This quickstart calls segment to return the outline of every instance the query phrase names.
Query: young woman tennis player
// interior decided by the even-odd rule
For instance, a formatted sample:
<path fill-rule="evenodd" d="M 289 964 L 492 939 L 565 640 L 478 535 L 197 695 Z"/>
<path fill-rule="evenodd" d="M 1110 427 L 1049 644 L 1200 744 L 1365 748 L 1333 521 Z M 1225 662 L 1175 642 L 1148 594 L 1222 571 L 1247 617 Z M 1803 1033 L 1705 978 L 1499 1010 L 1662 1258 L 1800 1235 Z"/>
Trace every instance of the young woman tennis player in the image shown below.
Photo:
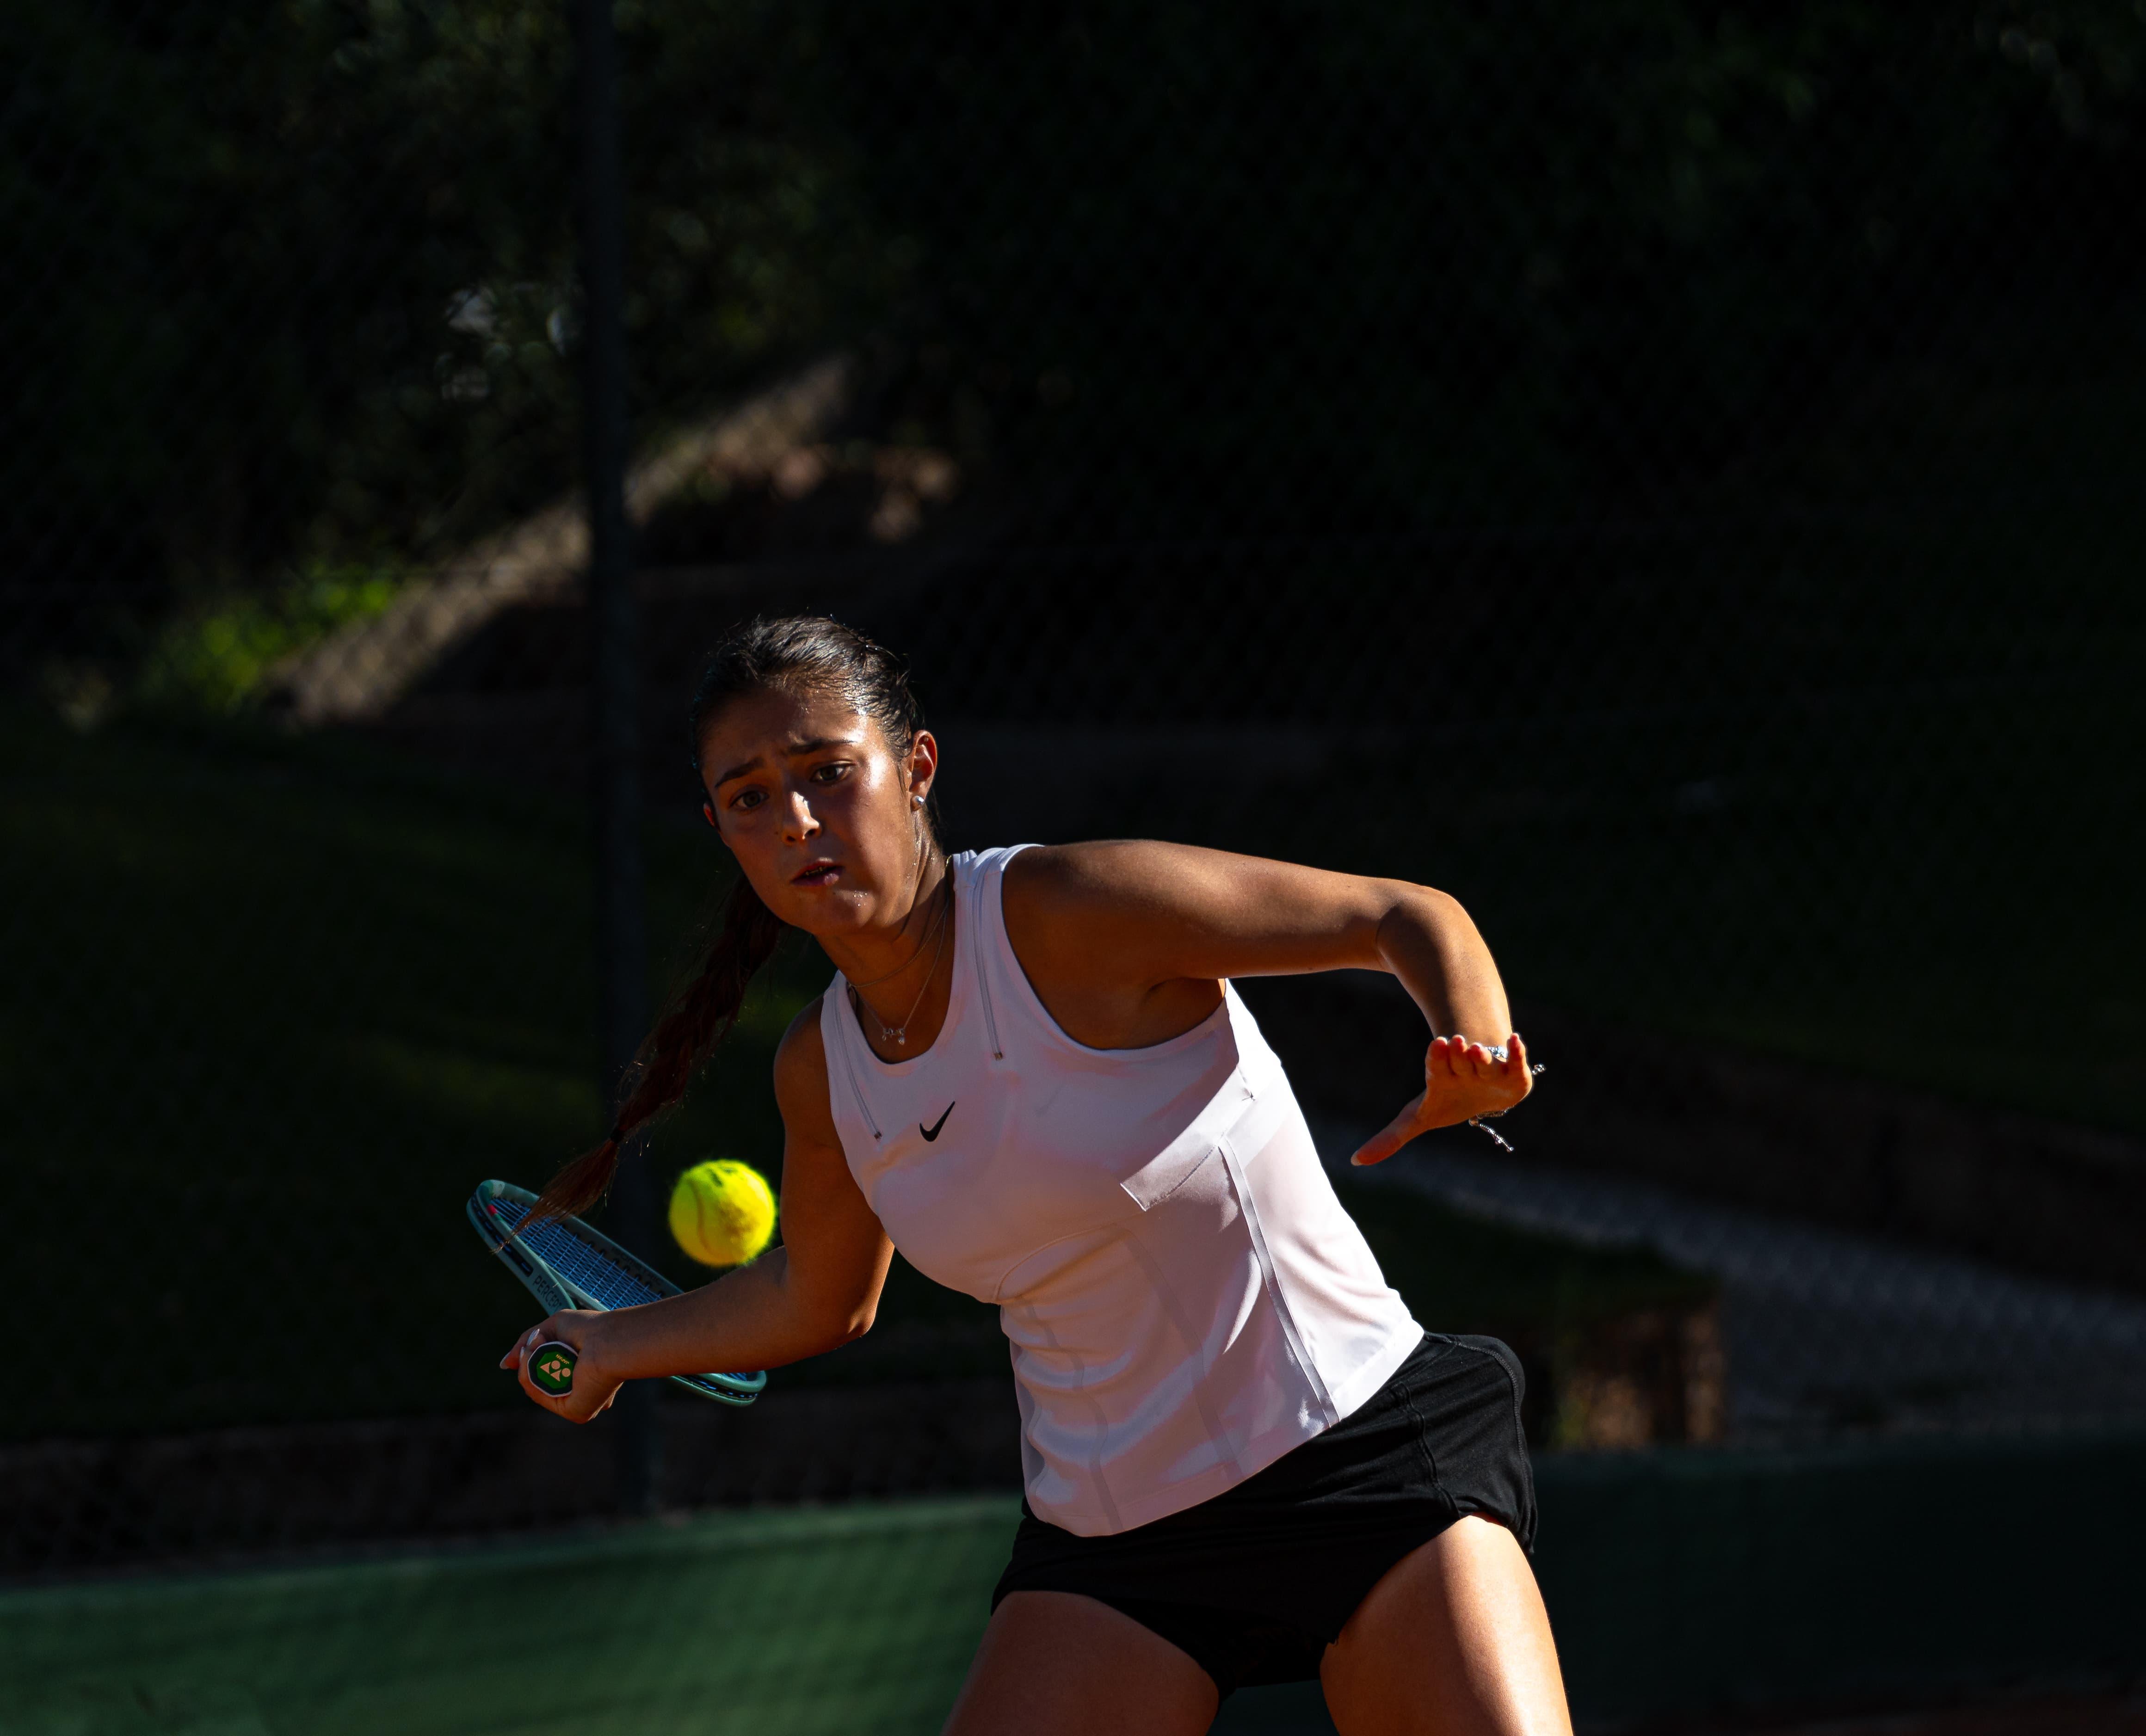
<path fill-rule="evenodd" d="M 959 1736 L 1200 1733 L 1235 1685 L 1318 1678 L 1342 1733 L 1562 1733 L 1570 1729 L 1552 1639 L 1525 1552 L 1535 1520 L 1515 1359 L 1495 1341 L 1426 1334 L 1387 1285 L 1323 1171 L 1286 1077 L 1229 980 L 1344 968 L 1386 970 L 1407 986 L 1432 1029 L 1422 1092 L 1355 1156 L 1375 1163 L 1421 1132 L 1506 1109 L 1528 1093 L 1530 1069 L 1491 957 L 1462 909 L 1430 889 L 1153 842 L 997 850 L 946 858 L 928 817 L 938 758 L 895 657 L 831 621 L 753 622 L 718 647 L 692 713 L 707 814 L 744 872 L 706 967 L 653 1032 L 614 1137 L 562 1172 L 546 1196 L 553 1209 L 582 1210 L 602 1194 L 625 1135 L 681 1095 L 787 925 L 812 935 L 839 972 L 781 1042 L 774 1080 L 785 1126 L 781 1248 L 708 1286 L 641 1309 L 555 1314 L 516 1344 L 503 1367 L 553 1338 L 579 1353 L 571 1394 L 533 1400 L 576 1421 L 604 1409 L 624 1379 L 796 1362 L 867 1331 L 894 1248 L 932 1279 L 1000 1305 L 1017 1379 L 1026 1500 L 986 1634 L 947 1729 Z M 1305 790 L 1343 828 L 1365 787 Z"/>

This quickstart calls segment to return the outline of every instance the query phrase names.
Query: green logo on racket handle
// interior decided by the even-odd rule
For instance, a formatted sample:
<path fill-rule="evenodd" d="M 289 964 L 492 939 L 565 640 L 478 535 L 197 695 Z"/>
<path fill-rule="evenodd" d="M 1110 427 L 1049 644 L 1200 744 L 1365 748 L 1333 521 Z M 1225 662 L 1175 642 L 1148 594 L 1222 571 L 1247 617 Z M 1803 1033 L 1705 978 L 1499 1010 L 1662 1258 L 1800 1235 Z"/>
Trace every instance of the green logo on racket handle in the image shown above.
<path fill-rule="evenodd" d="M 530 1380 L 540 1392 L 555 1398 L 567 1396 L 572 1389 L 576 1356 L 572 1348 L 561 1342 L 550 1341 L 538 1346 L 527 1358 L 526 1367 Z"/>

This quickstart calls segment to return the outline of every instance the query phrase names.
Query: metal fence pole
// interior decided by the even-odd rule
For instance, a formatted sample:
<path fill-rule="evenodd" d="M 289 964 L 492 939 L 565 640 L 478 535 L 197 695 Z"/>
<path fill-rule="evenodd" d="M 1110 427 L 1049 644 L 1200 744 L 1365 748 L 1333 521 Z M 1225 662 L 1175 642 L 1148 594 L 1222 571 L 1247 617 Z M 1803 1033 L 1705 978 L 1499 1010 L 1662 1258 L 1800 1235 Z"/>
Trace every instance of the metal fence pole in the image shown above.
<path fill-rule="evenodd" d="M 581 130 L 581 217 L 584 306 L 583 434 L 590 532 L 589 598 L 592 636 L 591 736 L 601 1056 L 605 1101 L 614 1107 L 648 1015 L 637 755 L 638 636 L 624 490 L 627 440 L 623 317 L 622 197 L 616 53 L 611 0 L 574 0 Z M 615 1405 L 616 1478 L 619 1506 L 626 1514 L 647 1513 L 656 1505 L 659 1467 L 654 1382 L 631 1382 Z M 612 1230 L 621 1241 L 644 1255 L 652 1251 L 655 1193 L 638 1140 L 629 1146 L 613 1194 Z"/>

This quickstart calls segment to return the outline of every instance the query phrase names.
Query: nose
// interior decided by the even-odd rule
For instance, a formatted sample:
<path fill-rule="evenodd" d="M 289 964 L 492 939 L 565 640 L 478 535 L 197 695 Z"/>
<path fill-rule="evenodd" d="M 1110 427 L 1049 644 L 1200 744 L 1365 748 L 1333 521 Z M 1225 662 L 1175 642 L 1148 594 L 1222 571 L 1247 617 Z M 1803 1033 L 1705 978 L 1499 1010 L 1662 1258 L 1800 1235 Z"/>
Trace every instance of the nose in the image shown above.
<path fill-rule="evenodd" d="M 806 789 L 792 784 L 788 790 L 784 806 L 782 831 L 786 841 L 800 842 L 816 833 L 822 827 L 812 811 Z"/>

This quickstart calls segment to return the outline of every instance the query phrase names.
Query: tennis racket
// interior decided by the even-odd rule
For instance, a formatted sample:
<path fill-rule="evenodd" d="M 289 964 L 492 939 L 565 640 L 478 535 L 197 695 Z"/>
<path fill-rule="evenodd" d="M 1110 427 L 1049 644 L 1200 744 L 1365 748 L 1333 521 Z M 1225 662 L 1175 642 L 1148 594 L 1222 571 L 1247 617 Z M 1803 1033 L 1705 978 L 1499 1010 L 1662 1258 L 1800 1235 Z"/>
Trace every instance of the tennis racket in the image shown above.
<path fill-rule="evenodd" d="M 532 1384 L 551 1397 L 562 1397 L 571 1394 L 578 1356 L 570 1345 L 554 1339 L 537 1345 L 526 1358 L 526 1369 Z"/>
<path fill-rule="evenodd" d="M 536 1195 L 499 1180 L 482 1183 L 468 1202 L 467 1215 L 481 1238 L 548 1311 L 571 1309 L 605 1310 L 636 1305 L 681 1293 L 678 1286 L 626 1250 L 571 1215 L 522 1229 L 537 1203 Z M 673 1375 L 671 1380 L 701 1396 L 740 1406 L 751 1404 L 766 1387 L 765 1372 Z M 571 1389 L 574 1358 L 569 1348 L 551 1343 L 539 1349 L 563 1354 L 561 1394 Z"/>

